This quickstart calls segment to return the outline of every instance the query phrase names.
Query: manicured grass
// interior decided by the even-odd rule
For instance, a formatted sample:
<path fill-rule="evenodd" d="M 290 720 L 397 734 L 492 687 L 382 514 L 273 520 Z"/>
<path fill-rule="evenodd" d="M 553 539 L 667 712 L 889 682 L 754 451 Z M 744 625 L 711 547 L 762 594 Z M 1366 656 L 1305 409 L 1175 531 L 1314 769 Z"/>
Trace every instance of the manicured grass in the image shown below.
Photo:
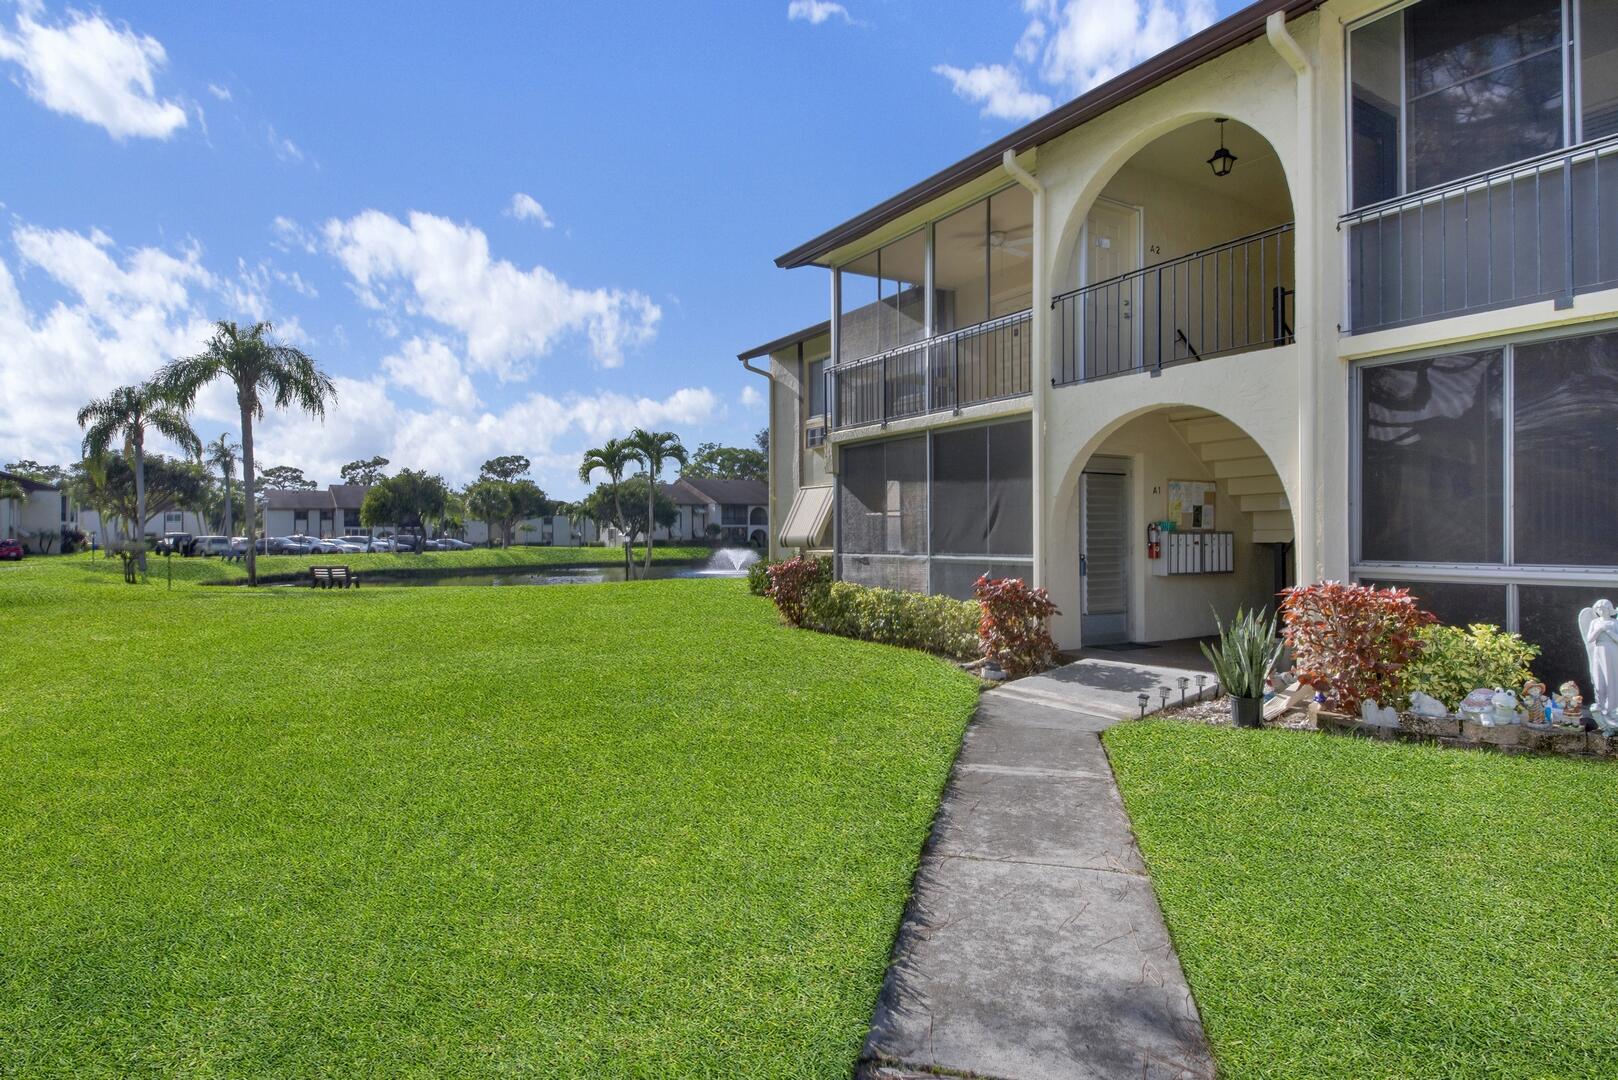
<path fill-rule="evenodd" d="M 658 581 L 562 588 L 248 590 L 86 583 L 65 558 L 0 567 L 0 988 L 0 1075 L 237 1075 L 846 1076 L 862 1041 L 922 842 L 976 692 L 972 680 L 926 655 L 782 628 L 769 605 L 733 581 Z"/>
<path fill-rule="evenodd" d="M 622 565 L 622 549 L 599 547 L 520 547 L 449 552 L 395 553 L 379 552 L 347 555 L 259 556 L 256 563 L 261 582 L 305 578 L 311 565 L 346 565 L 357 573 L 389 574 L 429 574 L 459 570 L 604 565 Z M 0 587 L 10 580 L 4 575 L 15 572 L 17 581 L 83 584 L 108 582 L 123 585 L 121 560 L 84 552 L 63 556 L 31 556 L 17 564 L 0 563 Z M 149 555 L 147 584 L 167 587 L 171 570 L 174 584 L 218 584 L 244 582 L 247 574 L 244 564 L 205 557 L 180 558 Z M 713 553 L 708 546 L 655 546 L 654 563 L 705 560 Z M 638 566 L 644 559 L 644 547 L 636 548 Z"/>
<path fill-rule="evenodd" d="M 1610 1077 L 1618 1075 L 1618 768 L 1606 763 L 1505 756 L 1278 731 L 1246 732 L 1165 721 L 1123 724 L 1104 739 L 1167 920 L 1225 1077 Z"/>

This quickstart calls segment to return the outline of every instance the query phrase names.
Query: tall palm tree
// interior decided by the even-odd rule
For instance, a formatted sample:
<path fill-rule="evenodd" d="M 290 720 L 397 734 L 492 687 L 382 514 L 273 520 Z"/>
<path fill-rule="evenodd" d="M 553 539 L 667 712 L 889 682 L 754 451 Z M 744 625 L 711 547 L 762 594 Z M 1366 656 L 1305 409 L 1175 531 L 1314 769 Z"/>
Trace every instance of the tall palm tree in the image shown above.
<path fill-rule="evenodd" d="M 253 421 L 264 416 L 266 399 L 278 410 L 296 408 L 322 419 L 328 404 L 336 400 L 336 389 L 330 377 L 317 368 L 313 360 L 298 349 L 266 338 L 273 329 L 268 322 L 258 322 L 244 329 L 230 321 L 219 321 L 204 353 L 170 361 L 157 377 L 176 402 L 189 409 L 201 387 L 221 378 L 234 384 L 241 422 L 244 495 L 247 540 L 246 557 L 249 584 L 256 584 L 255 540 L 256 536 L 255 470 Z"/>
<path fill-rule="evenodd" d="M 645 469 L 648 482 L 647 503 L 647 541 L 645 557 L 645 568 L 649 573 L 653 559 L 653 532 L 655 525 L 655 503 L 661 470 L 665 463 L 673 461 L 684 467 L 688 460 L 688 454 L 677 434 L 670 432 L 653 432 L 637 426 L 625 441 Z"/>
<path fill-rule="evenodd" d="M 232 485 L 237 453 L 241 449 L 238 445 L 231 442 L 227 431 L 206 446 L 207 463 L 218 468 L 222 475 L 224 494 L 224 527 L 227 538 L 234 536 L 233 525 Z"/>
<path fill-rule="evenodd" d="M 200 459 L 203 446 L 186 419 L 182 406 L 153 382 L 138 386 L 120 387 L 104 398 L 92 401 L 79 410 L 76 421 L 85 431 L 82 447 L 85 458 L 96 458 L 106 454 L 115 443 L 121 443 L 133 469 L 136 493 L 136 520 L 133 527 L 136 539 L 139 565 L 145 570 L 144 532 L 146 520 L 145 466 L 144 445 L 148 428 L 178 444 L 191 458 Z"/>
<path fill-rule="evenodd" d="M 619 488 L 625 471 L 631 462 L 637 460 L 634 452 L 625 440 L 615 438 L 607 441 L 603 446 L 586 450 L 579 471 L 580 482 L 589 483 L 594 473 L 599 470 L 607 475 L 613 498 L 615 525 L 621 530 L 625 529 L 621 503 L 619 497 Z M 628 565 L 629 553 L 626 546 L 626 569 Z"/>

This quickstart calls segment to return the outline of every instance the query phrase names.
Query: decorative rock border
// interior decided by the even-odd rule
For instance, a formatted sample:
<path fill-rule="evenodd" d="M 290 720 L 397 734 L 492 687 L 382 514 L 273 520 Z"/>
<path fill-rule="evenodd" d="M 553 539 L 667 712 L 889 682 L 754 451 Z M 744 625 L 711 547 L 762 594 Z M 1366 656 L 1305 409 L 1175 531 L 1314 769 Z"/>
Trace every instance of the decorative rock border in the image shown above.
<path fill-rule="evenodd" d="M 1618 760 L 1618 740 L 1596 732 L 1587 732 L 1558 727 L 1521 724 L 1489 725 L 1453 718 L 1438 719 L 1402 713 L 1394 725 L 1368 724 L 1361 719 L 1312 707 L 1286 709 L 1283 715 L 1305 712 L 1312 714 L 1317 730 L 1389 741 L 1427 742 L 1460 749 L 1491 750 L 1504 753 L 1536 753 L 1613 760 Z"/>

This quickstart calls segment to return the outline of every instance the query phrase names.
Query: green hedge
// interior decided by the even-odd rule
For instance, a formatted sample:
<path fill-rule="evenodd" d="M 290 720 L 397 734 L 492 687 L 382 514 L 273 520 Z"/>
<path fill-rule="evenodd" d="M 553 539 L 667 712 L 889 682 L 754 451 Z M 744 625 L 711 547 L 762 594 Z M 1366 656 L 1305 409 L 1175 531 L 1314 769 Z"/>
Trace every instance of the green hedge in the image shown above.
<path fill-rule="evenodd" d="M 924 650 L 963 660 L 975 659 L 981 655 L 978 628 L 981 612 L 977 602 L 857 585 L 849 582 L 830 581 L 812 591 L 803 626 L 836 635 Z"/>

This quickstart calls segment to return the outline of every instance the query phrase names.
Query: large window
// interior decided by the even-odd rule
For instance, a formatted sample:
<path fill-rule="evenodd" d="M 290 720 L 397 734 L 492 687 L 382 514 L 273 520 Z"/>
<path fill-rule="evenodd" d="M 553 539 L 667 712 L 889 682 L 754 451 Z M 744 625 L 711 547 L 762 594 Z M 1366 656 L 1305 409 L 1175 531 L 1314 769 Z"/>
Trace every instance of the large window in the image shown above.
<path fill-rule="evenodd" d="M 968 597 L 978 575 L 1028 577 L 1032 557 L 1031 426 L 1026 419 L 942 430 L 928 435 L 887 440 L 844 448 L 839 476 L 839 573 L 844 579 L 866 584 Z"/>
<path fill-rule="evenodd" d="M 1598 0 L 1538 0 L 1422 0 L 1352 29 L 1350 37 L 1353 204 L 1361 206 L 1463 177 L 1618 130 L 1618 5 Z M 1578 71 L 1568 72 L 1564 61 L 1570 54 Z"/>
<path fill-rule="evenodd" d="M 925 289 L 927 246 L 925 230 L 918 230 L 842 267 L 839 354 L 840 361 L 859 359 L 920 340 L 925 336 Z"/>
<path fill-rule="evenodd" d="M 1497 348 L 1362 367 L 1358 373 L 1358 525 L 1356 575 L 1362 580 L 1410 586 L 1428 608 L 1450 623 L 1486 621 L 1516 629 L 1546 650 L 1536 670 L 1549 680 L 1587 679 L 1576 633 L 1577 611 L 1598 597 L 1618 592 L 1618 375 L 1618 330 L 1599 333 L 1508 342 Z"/>
<path fill-rule="evenodd" d="M 807 415 L 810 419 L 826 416 L 827 391 L 825 370 L 827 362 L 826 357 L 807 361 L 805 365 L 804 379 L 806 384 Z"/>

